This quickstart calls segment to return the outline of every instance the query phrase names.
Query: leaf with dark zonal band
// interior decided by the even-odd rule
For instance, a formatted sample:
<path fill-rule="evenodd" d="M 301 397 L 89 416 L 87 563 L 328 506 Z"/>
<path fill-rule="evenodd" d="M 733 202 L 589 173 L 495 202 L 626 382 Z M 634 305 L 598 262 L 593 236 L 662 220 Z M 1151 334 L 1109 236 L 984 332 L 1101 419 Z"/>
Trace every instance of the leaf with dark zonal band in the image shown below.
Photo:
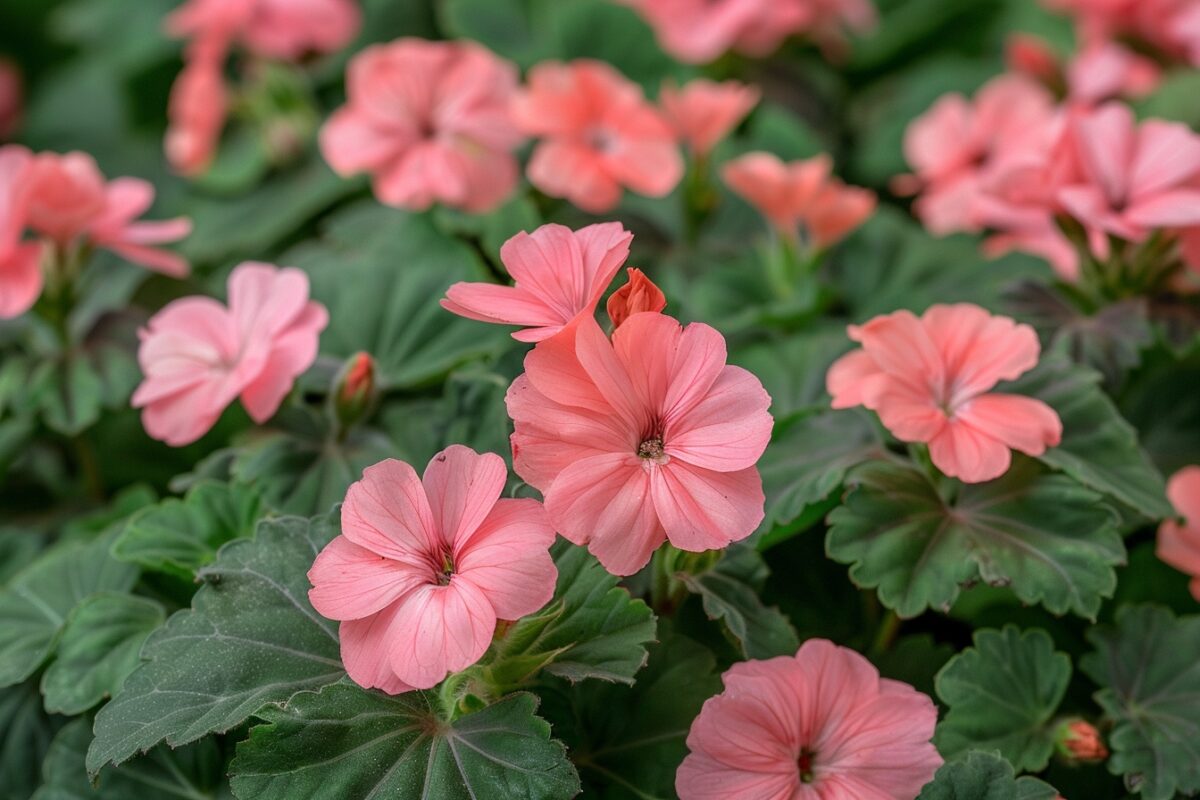
<path fill-rule="evenodd" d="M 917 800 L 1053 800 L 1059 795 L 1055 789 L 1042 781 L 1031 777 L 1015 778 L 1012 766 L 993 752 L 970 751 L 964 759 L 947 763 L 940 768 L 932 781 L 923 788 Z"/>
<path fill-rule="evenodd" d="M 527 693 L 513 694 L 479 711 L 448 721 L 437 711 L 435 696 L 426 692 L 410 692 L 394 696 L 363 689 L 347 682 L 296 695 L 281 707 L 268 706 L 257 714 L 267 722 L 252 729 L 249 739 L 239 745 L 230 769 L 235 794 L 242 800 L 367 800 L 371 798 L 420 798 L 430 800 L 567 800 L 579 793 L 579 779 L 561 744 L 550 738 L 551 727 L 536 715 L 537 698 Z"/>
<path fill-rule="evenodd" d="M 307 599 L 308 583 L 306 574 L 319 550 L 337 534 L 338 511 L 312 520 L 291 517 L 262 521 L 254 538 L 234 541 L 222 548 L 215 562 L 198 573 L 205 583 L 194 596 L 191 608 L 178 612 L 147 640 L 141 655 L 146 661 L 128 677 L 121 691 L 96 715 L 95 740 L 88 751 L 87 767 L 94 774 L 107 763 L 119 763 L 164 741 L 175 747 L 214 732 L 224 732 L 242 723 L 266 703 L 282 702 L 298 691 L 324 686 L 343 677 L 336 623 L 318 616 Z"/>
<path fill-rule="evenodd" d="M 1108 739 L 1113 753 L 1107 764 L 1111 772 L 1125 776 L 1126 786 L 1149 800 L 1169 800 L 1179 794 L 1192 795 L 1200 790 L 1200 615 L 1177 617 L 1163 607 L 1148 605 L 1122 607 L 1117 614 L 1115 627 L 1096 627 L 1086 634 L 1096 651 L 1082 658 L 1080 668 L 1102 688 L 1094 697 L 1115 725 Z"/>
<path fill-rule="evenodd" d="M 1019 772 L 1036 772 L 1046 768 L 1054 747 L 1052 721 L 1070 681 L 1071 663 L 1068 656 L 1054 651 L 1054 642 L 1044 630 L 1034 629 L 1023 634 L 1013 625 L 1000 630 L 984 630 L 976 632 L 973 646 L 951 659 L 938 674 L 935 687 L 939 698 L 949 706 L 949 711 L 938 727 L 934 742 L 941 753 L 949 758 L 970 750 L 996 750 Z"/>
<path fill-rule="evenodd" d="M 877 589 L 882 602 L 903 617 L 916 616 L 927 608 L 949 610 L 964 585 L 981 580 L 993 585 L 1008 586 L 1025 603 L 1041 603 L 1056 615 L 1069 611 L 1093 619 L 1103 598 L 1112 595 L 1116 581 L 1114 567 L 1124 562 L 1125 550 L 1115 527 L 1115 515 L 1098 494 L 1064 475 L 1047 474 L 1032 460 L 1018 457 L 1005 477 L 987 483 L 958 486 L 957 499 L 948 504 L 924 474 L 911 466 L 881 461 L 867 463 L 852 471 L 847 481 L 852 487 L 842 506 L 830 513 L 826 552 L 834 560 L 851 565 L 850 576 L 860 587 Z"/>

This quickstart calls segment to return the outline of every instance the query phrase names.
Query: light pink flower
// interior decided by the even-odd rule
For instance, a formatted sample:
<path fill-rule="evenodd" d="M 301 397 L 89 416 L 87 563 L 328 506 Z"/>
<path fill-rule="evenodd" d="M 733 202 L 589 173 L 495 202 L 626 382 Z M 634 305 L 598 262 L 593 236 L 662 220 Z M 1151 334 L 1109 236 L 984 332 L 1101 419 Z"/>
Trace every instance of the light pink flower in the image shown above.
<path fill-rule="evenodd" d="M 542 138 L 527 167 L 528 179 L 548 195 L 565 198 L 586 212 L 601 213 L 617 206 L 624 188 L 652 197 L 666 196 L 683 177 L 683 162 L 670 126 L 646 100 L 640 88 L 603 61 L 579 60 L 568 63 L 545 62 L 530 69 L 527 87 L 517 95 L 513 107 L 514 118 L 525 133 Z"/>
<path fill-rule="evenodd" d="M 106 206 L 106 181 L 92 157 L 79 151 L 61 155 L 45 151 L 35 155 L 26 175 L 26 222 L 33 230 L 62 244 L 69 242 L 86 231 Z"/>
<path fill-rule="evenodd" d="M 1200 466 L 1188 466 L 1175 473 L 1169 480 L 1167 490 L 1168 497 L 1181 519 L 1164 521 L 1158 530 L 1157 555 L 1162 561 L 1191 576 L 1190 588 L 1194 597 L 1200 602 Z"/>
<path fill-rule="evenodd" d="M 23 93 L 21 75 L 15 66 L 6 60 L 0 59 L 0 143 L 13 135 L 16 131 L 21 119 L 23 111 Z"/>
<path fill-rule="evenodd" d="M 365 171 L 373 175 L 375 195 L 384 204 L 422 211 L 435 202 L 476 212 L 488 211 L 507 199 L 518 182 L 518 166 L 512 152 L 523 139 L 509 115 L 509 105 L 518 82 L 515 67 L 471 42 L 432 42 L 416 39 L 402 39 L 392 44 L 369 47 L 352 60 L 347 77 L 348 103 L 332 116 L 321 131 L 321 150 L 333 169 L 344 176 Z"/>
<path fill-rule="evenodd" d="M 172 86 L 168 110 L 168 127 L 165 140 L 166 157 L 174 170 L 184 175 L 193 176 L 205 172 L 215 156 L 228 111 L 228 101 L 221 58 L 206 56 L 190 56 L 184 68 Z"/>
<path fill-rule="evenodd" d="M 460 282 L 450 286 L 440 305 L 459 316 L 486 322 L 521 325 L 526 327 L 511 335 L 519 341 L 536 342 L 553 336 L 581 315 L 591 316 L 598 301 L 627 257 L 632 236 L 620 223 L 612 222 L 588 226 L 576 232 L 557 224 L 543 225 L 531 234 L 522 232 L 508 240 L 501 249 L 501 260 L 515 280 L 515 286 Z"/>
<path fill-rule="evenodd" d="M 849 326 L 849 337 L 864 345 L 835 362 L 826 375 L 834 409 L 861 405 L 877 412 L 882 423 L 901 441 L 928 443 L 932 463 L 945 474 L 968 483 L 988 481 L 1005 474 L 1011 463 L 1010 448 L 1035 456 L 1060 443 L 1062 427 L 1056 412 L 1040 400 L 1020 395 L 990 392 L 999 381 L 1015 379 L 1036 365 L 1041 347 L 1033 329 L 970 304 L 934 305 L 919 318 L 906 310 L 879 316 L 860 326 Z"/>
<path fill-rule="evenodd" d="M 665 307 L 667 302 L 664 293 L 637 268 L 627 268 L 628 282 L 609 297 L 606 308 L 614 330 L 634 314 L 644 312 L 661 312 Z"/>
<path fill-rule="evenodd" d="M 1082 171 L 1078 181 L 1060 189 L 1059 198 L 1066 211 L 1089 229 L 1092 249 L 1101 259 L 1108 254 L 1108 233 L 1133 241 L 1143 241 L 1153 229 L 1180 228 L 1200 224 L 1200 190 L 1195 183 L 1200 173 L 1200 138 L 1185 125 L 1151 119 L 1138 125 L 1129 107 L 1111 102 L 1089 113 L 1078 113 L 1073 119 L 1070 129 Z"/>
<path fill-rule="evenodd" d="M 822 638 L 805 641 L 795 656 L 737 663 L 723 675 L 725 691 L 706 701 L 686 739 L 690 752 L 677 771 L 676 788 L 681 800 L 894 800 L 913 800 L 943 762 L 931 741 L 937 721 L 937 710 L 930 698 L 904 683 L 880 677 L 877 669 L 861 655 Z"/>
<path fill-rule="evenodd" d="M 685 142 L 694 157 L 707 156 L 716 144 L 726 137 L 756 105 L 760 97 L 758 88 L 733 81 L 718 82 L 696 79 L 679 88 L 672 82 L 664 84 L 660 92 L 659 102 L 667 119 L 681 140 Z"/>
<path fill-rule="evenodd" d="M 654 30 L 659 43 L 669 54 L 684 62 L 702 64 L 712 61 L 733 48 L 748 55 L 767 56 L 811 18 L 812 13 L 803 0 L 623 0 L 641 14 Z"/>
<path fill-rule="evenodd" d="M 643 567 L 664 539 L 683 550 L 698 551 L 723 547 L 751 534 L 763 518 L 764 495 L 756 464 L 771 435 L 770 398 L 751 372 L 726 364 L 726 343 L 716 330 L 696 322 L 683 329 L 676 320 L 657 313 L 636 313 L 623 322 L 608 341 L 593 318 L 583 317 L 557 336 L 539 343 L 525 358 L 526 373 L 515 380 L 505 399 L 515 427 L 512 437 L 515 470 L 543 494 L 552 523 L 568 540 L 586 546 L 611 573 L 628 576 Z"/>
<path fill-rule="evenodd" d="M 309 278 L 299 269 L 248 262 L 235 267 L 228 281 L 229 307 L 207 297 L 189 297 L 173 301 L 155 315 L 141 332 L 138 359 L 145 377 L 131 399 L 133 407 L 141 408 L 144 427 L 152 437 L 180 447 L 198 439 L 212 427 L 226 407 L 240 396 L 243 407 L 256 423 L 264 423 L 274 414 L 296 379 L 316 358 L 319 334 L 329 322 L 325 306 L 309 300 Z"/>
<path fill-rule="evenodd" d="M 295 62 L 307 53 L 327 53 L 340 49 L 351 41 L 359 29 L 361 13 L 355 0 L 188 0 L 167 19 L 168 32 L 175 37 L 236 42 L 256 55 Z"/>
<path fill-rule="evenodd" d="M 342 659 L 351 678 L 360 685 L 393 693 L 433 687 L 448 675 L 473 665 L 487 651 L 499 619 L 514 620 L 538 610 L 551 600 L 558 574 L 548 551 L 556 536 L 541 505 L 533 499 L 499 499 L 508 474 L 503 459 L 455 444 L 433 457 L 420 480 L 410 465 L 390 459 L 366 469 L 362 479 L 349 488 L 342 509 L 342 532 L 318 555 L 308 575 L 313 587 L 308 596 L 320 614 L 339 621 Z"/>
<path fill-rule="evenodd" d="M 27 178 L 33 158 L 27 149 L 14 145 L 0 146 L 0 320 L 18 317 L 34 305 L 42 290 L 43 278 L 41 267 L 42 246 L 38 243 L 22 241 L 26 210 Z"/>
<path fill-rule="evenodd" d="M 1087 46 L 1072 59 L 1065 72 L 1070 101 L 1087 105 L 1093 105 L 1119 97 L 1137 98 L 1153 92 L 1161 82 L 1161 69 L 1151 60 L 1117 43 L 1105 41 Z"/>

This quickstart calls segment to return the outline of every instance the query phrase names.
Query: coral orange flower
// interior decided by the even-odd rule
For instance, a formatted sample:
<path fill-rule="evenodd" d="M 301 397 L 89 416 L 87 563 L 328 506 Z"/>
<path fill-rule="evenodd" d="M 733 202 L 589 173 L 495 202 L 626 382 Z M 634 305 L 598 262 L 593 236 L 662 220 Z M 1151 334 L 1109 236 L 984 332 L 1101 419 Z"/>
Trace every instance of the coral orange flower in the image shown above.
<path fill-rule="evenodd" d="M 581 209 L 595 214 L 610 210 L 618 204 L 624 188 L 651 197 L 664 197 L 678 184 L 683 174 L 683 162 L 670 126 L 646 100 L 641 89 L 606 63 L 590 60 L 579 60 L 568 63 L 546 62 L 535 66 L 529 71 L 527 87 L 517 95 L 513 107 L 515 120 L 525 133 L 541 138 L 527 167 L 528 179 L 549 196 L 565 198 Z"/>
<path fill-rule="evenodd" d="M 552 597 L 558 573 L 548 550 L 556 537 L 541 505 L 533 499 L 499 499 L 508 475 L 503 459 L 494 454 L 481 454 L 458 444 L 434 456 L 420 480 L 410 465 L 390 459 L 366 469 L 361 480 L 349 487 L 342 509 L 342 532 L 319 554 L 308 574 L 313 587 L 308 596 L 317 612 L 340 622 L 341 655 L 348 674 L 358 684 L 392 693 L 433 687 L 449 674 L 473 665 L 487 651 L 499 619 L 514 620 L 541 609 Z"/>
<path fill-rule="evenodd" d="M 323 305 L 309 300 L 309 278 L 299 270 L 249 262 L 236 267 L 228 280 L 229 307 L 205 296 L 176 299 L 157 313 L 140 333 L 139 362 L 145 377 L 131 398 L 133 407 L 142 409 L 143 424 L 150 435 L 175 447 L 193 442 L 209 430 L 227 406 L 239 396 L 250 418 L 261 424 L 273 416 L 295 380 L 316 358 L 319 333 L 327 326 L 328 315 Z"/>
<path fill-rule="evenodd" d="M 1014 379 L 1036 366 L 1041 346 L 1033 329 L 969 304 L 931 306 L 920 318 L 905 310 L 879 316 L 860 326 L 849 326 L 849 336 L 863 346 L 833 363 L 826 378 L 835 409 L 862 405 L 877 412 L 883 424 L 901 441 L 928 443 L 932 463 L 945 474 L 973 484 L 1002 476 L 1011 464 L 1010 448 L 1035 456 L 1060 443 L 1062 427 L 1057 413 L 1044 402 L 1027 396 L 990 392 L 999 381 Z"/>
<path fill-rule="evenodd" d="M 384 204 L 421 211 L 436 202 L 474 212 L 490 211 L 510 196 L 518 181 L 518 165 L 512 152 L 523 139 L 509 115 L 509 105 L 517 84 L 516 68 L 472 42 L 434 42 L 408 38 L 366 49 L 351 61 L 347 78 L 348 104 L 334 113 L 320 133 L 321 151 L 334 170 L 343 175 L 366 172 L 372 175 L 376 197 Z"/>
<path fill-rule="evenodd" d="M 807 640 L 795 655 L 737 663 L 723 675 L 725 691 L 705 702 L 686 739 L 690 752 L 677 771 L 676 788 L 681 800 L 728 800 L 738 798 L 768 800 L 913 800 L 943 762 L 931 741 L 938 712 L 931 699 L 903 682 L 881 678 L 876 668 L 860 654 L 822 639 Z"/>
<path fill-rule="evenodd" d="M 516 282 L 512 287 L 483 283 L 460 282 L 450 286 L 440 305 L 459 316 L 486 322 L 521 325 L 526 328 L 511 334 L 518 341 L 535 342 L 551 337 L 579 316 L 592 314 L 598 301 L 627 257 L 632 236 L 619 222 L 592 225 L 575 232 L 555 223 L 542 226 L 531 234 L 523 232 L 508 240 L 501 249 L 501 259 Z"/>
<path fill-rule="evenodd" d="M 1181 519 L 1163 521 L 1158 531 L 1157 554 L 1162 561 L 1191 576 L 1190 588 L 1194 597 L 1200 602 L 1200 466 L 1188 466 L 1175 473 L 1168 483 L 1168 497 Z"/>
<path fill-rule="evenodd" d="M 696 79 L 679 88 L 673 83 L 665 83 L 660 92 L 659 102 L 676 135 L 686 144 L 694 157 L 704 157 L 741 122 L 757 103 L 761 93 L 757 88 L 732 81 L 718 82 Z"/>
<path fill-rule="evenodd" d="M 587 547 L 611 573 L 628 576 L 643 567 L 664 539 L 683 550 L 698 551 L 720 548 L 750 535 L 764 517 L 764 498 L 757 463 L 771 436 L 770 397 L 751 372 L 726 364 L 726 342 L 716 330 L 696 322 L 683 329 L 676 320 L 658 313 L 636 313 L 623 322 L 608 341 L 593 318 L 582 317 L 560 334 L 539 344 L 525 359 L 526 372 L 511 385 L 506 402 L 515 427 L 512 437 L 515 471 L 543 493 L 552 523 L 567 539 Z"/>
<path fill-rule="evenodd" d="M 32 307 L 42 292 L 43 276 L 41 268 L 42 247 L 40 243 L 22 241 L 22 234 L 26 221 L 26 199 L 28 184 L 27 178 L 33 159 L 29 151 L 16 145 L 0 146 L 0 319 L 9 319 L 19 316 Z"/>
<path fill-rule="evenodd" d="M 607 303 L 607 309 L 614 331 L 633 314 L 643 312 L 661 312 L 665 307 L 667 302 L 664 293 L 637 268 L 627 268 L 628 282 L 611 295 Z"/>

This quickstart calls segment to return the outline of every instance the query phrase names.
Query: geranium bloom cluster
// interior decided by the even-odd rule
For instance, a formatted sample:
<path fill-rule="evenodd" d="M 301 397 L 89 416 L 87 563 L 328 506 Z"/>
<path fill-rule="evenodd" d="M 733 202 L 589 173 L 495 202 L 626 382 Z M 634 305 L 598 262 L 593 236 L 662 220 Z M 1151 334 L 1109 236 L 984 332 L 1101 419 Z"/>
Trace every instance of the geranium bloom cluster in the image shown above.
<path fill-rule="evenodd" d="M 1141 97 L 1153 91 L 1160 84 L 1162 69 L 1152 60 L 1117 42 L 1102 39 L 1088 44 L 1065 64 L 1045 40 L 1031 34 L 1015 34 L 1006 41 L 1006 61 L 1010 71 L 1035 80 L 1054 92 L 1065 96 L 1066 102 L 1088 106 L 1112 99 Z"/>
<path fill-rule="evenodd" d="M 1179 516 L 1179 520 L 1168 520 L 1162 523 L 1158 532 L 1157 553 L 1160 559 L 1191 576 L 1190 589 L 1194 597 L 1200 602 L 1200 466 L 1188 466 L 1175 473 L 1168 483 L 1167 491 L 1168 497 Z"/>
<path fill-rule="evenodd" d="M 329 53 L 344 47 L 357 34 L 361 15 L 355 0 L 188 0 L 166 21 L 169 34 L 189 40 L 185 50 L 185 66 L 172 88 L 166 144 L 167 157 L 175 169 L 190 176 L 204 171 L 213 159 L 229 107 L 223 65 L 234 47 L 238 47 L 258 58 L 293 62 L 310 53 Z"/>
<path fill-rule="evenodd" d="M 866 0 L 700 0 L 618 0 L 637 10 L 653 28 L 663 49 L 681 61 L 700 64 L 713 61 L 730 50 L 756 57 L 769 55 L 791 36 L 804 35 L 835 55 L 843 47 L 846 30 L 860 32 L 872 27 L 875 21 L 874 6 Z"/>
<path fill-rule="evenodd" d="M 762 800 L 822 800 L 870 798 L 881 800 L 913 800 L 943 762 L 931 740 L 937 720 L 937 710 L 930 698 L 902 682 L 881 678 L 876 668 L 860 654 L 821 638 L 806 641 L 795 655 L 735 664 L 723 677 L 725 691 L 706 702 L 687 735 L 688 754 L 677 772 L 676 787 L 680 800 L 728 800 L 735 797 Z"/>
<path fill-rule="evenodd" d="M 189 221 L 182 218 L 156 222 L 138 221 L 153 203 L 154 189 L 148 182 L 131 177 L 107 181 L 91 157 L 79 151 L 62 155 L 49 152 L 35 154 L 17 145 L 0 146 L 0 319 L 18 316 L 33 306 L 43 290 L 46 267 L 60 268 L 78 258 L 83 248 L 94 247 L 110 250 L 129 261 L 178 278 L 188 273 L 187 261 L 155 246 L 184 239 L 192 229 Z"/>
<path fill-rule="evenodd" d="M 835 244 L 860 225 L 873 213 L 876 206 L 875 194 L 868 190 L 847 185 L 831 175 L 833 161 L 825 154 L 807 160 L 785 163 L 772 153 L 752 152 L 724 164 L 722 173 L 726 184 L 760 212 L 783 238 L 789 241 L 803 241 L 819 251 Z"/>

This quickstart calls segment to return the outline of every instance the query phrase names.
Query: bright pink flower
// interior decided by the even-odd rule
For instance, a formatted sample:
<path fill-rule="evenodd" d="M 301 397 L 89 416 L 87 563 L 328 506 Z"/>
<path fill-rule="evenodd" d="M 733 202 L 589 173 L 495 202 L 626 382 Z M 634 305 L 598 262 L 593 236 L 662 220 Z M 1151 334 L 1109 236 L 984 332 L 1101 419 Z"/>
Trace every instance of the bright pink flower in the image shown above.
<path fill-rule="evenodd" d="M 168 161 L 175 170 L 184 175 L 193 176 L 206 170 L 215 156 L 228 111 L 228 102 L 221 58 L 206 57 L 190 57 L 172 87 L 168 110 L 168 127 L 165 140 L 165 148 Z"/>
<path fill-rule="evenodd" d="M 588 226 L 576 232 L 557 224 L 543 225 L 531 234 L 522 232 L 508 240 L 501 249 L 501 259 L 516 282 L 513 287 L 484 283 L 457 283 L 451 286 L 440 305 L 459 316 L 486 322 L 526 326 L 511 335 L 519 341 L 536 342 L 553 336 L 581 315 L 591 316 L 598 301 L 627 257 L 632 236 L 620 223 L 612 222 Z"/>
<path fill-rule="evenodd" d="M 689 753 L 677 771 L 676 788 L 681 800 L 869 800 L 913 800 L 943 762 L 931 741 L 939 712 L 930 698 L 904 683 L 880 677 L 877 669 L 860 654 L 823 639 L 810 639 L 803 644 L 795 656 L 737 663 L 723 675 L 725 691 L 706 701 L 687 737 Z"/>
<path fill-rule="evenodd" d="M 627 268 L 628 282 L 609 297 L 606 308 L 614 330 L 634 314 L 644 312 L 661 312 L 665 307 L 667 302 L 664 293 L 637 268 Z"/>
<path fill-rule="evenodd" d="M 1132 241 L 1142 241 L 1156 228 L 1179 228 L 1200 224 L 1200 189 L 1195 185 L 1200 173 L 1200 138 L 1185 125 L 1152 119 L 1138 125 L 1131 110 L 1123 105 L 1111 102 L 1089 113 L 1077 113 L 1070 128 L 1082 172 L 1079 181 L 1060 189 L 1059 198 L 1066 211 L 1090 229 L 1092 250 L 1102 258 L 1108 255 L 1108 233 Z"/>
<path fill-rule="evenodd" d="M 361 16 L 357 3 L 352 0 L 189 0 L 168 18 L 168 32 L 179 38 L 239 43 L 254 54 L 268 58 L 295 61 L 307 53 L 327 53 L 340 49 L 351 41 L 359 29 Z"/>
<path fill-rule="evenodd" d="M 989 392 L 999 381 L 1015 379 L 1035 366 L 1041 349 L 1034 329 L 968 304 L 931 306 L 920 318 L 905 310 L 879 316 L 860 326 L 849 326 L 849 337 L 864 346 L 833 363 L 826 378 L 834 409 L 861 405 L 877 412 L 883 424 L 901 441 L 928 443 L 932 462 L 944 474 L 972 484 L 1003 476 L 1011 464 L 1010 448 L 1035 456 L 1060 443 L 1062 427 L 1056 412 L 1040 400 L 1020 395 Z"/>
<path fill-rule="evenodd" d="M 33 161 L 32 155 L 23 146 L 0 146 L 0 319 L 10 319 L 21 315 L 33 305 L 41 294 L 43 283 L 41 267 L 42 246 L 38 243 L 23 242 L 21 237 L 25 224 L 27 185 L 27 177 Z"/>
<path fill-rule="evenodd" d="M 593 318 L 583 317 L 559 335 L 538 344 L 525 358 L 526 373 L 515 380 L 505 399 L 515 427 L 512 437 L 515 470 L 543 494 L 552 523 L 566 538 L 589 549 L 611 573 L 628 576 L 643 567 L 664 539 L 688 552 L 719 548 L 750 535 L 762 520 L 764 499 L 757 463 L 770 438 L 773 422 L 767 410 L 771 400 L 758 380 L 746 370 L 726 364 L 726 345 L 718 331 L 696 322 L 683 329 L 677 321 L 658 313 L 637 313 L 625 320 L 608 341 Z"/>
<path fill-rule="evenodd" d="M 759 101 L 760 93 L 757 88 L 733 81 L 717 82 L 698 79 L 689 82 L 680 89 L 673 83 L 665 83 L 660 92 L 659 100 L 665 115 L 677 134 L 688 146 L 693 156 L 704 157 L 740 123 Z"/>
<path fill-rule="evenodd" d="M 175 242 L 188 236 L 192 228 L 191 221 L 184 217 L 160 221 L 136 221 L 152 205 L 155 192 L 151 184 L 143 180 L 132 178 L 118 178 L 108 183 L 105 190 L 105 204 L 100 213 L 90 224 L 87 234 L 91 242 L 97 246 L 114 252 L 131 262 L 174 277 L 185 277 L 190 271 L 186 260 L 175 254 L 152 246 Z"/>
<path fill-rule="evenodd" d="M 432 458 L 421 480 L 407 463 L 389 459 L 366 469 L 362 479 L 349 487 L 342 509 L 342 532 L 317 557 L 308 575 L 313 587 L 308 595 L 318 613 L 340 622 L 341 655 L 349 676 L 360 685 L 393 693 L 433 687 L 448 675 L 473 665 L 490 646 L 498 619 L 514 620 L 541 609 L 552 597 L 558 573 L 548 551 L 556 536 L 541 505 L 533 499 L 499 499 L 508 475 L 503 459 L 455 444 Z"/>
<path fill-rule="evenodd" d="M 570 63 L 546 62 L 531 68 L 527 88 L 517 94 L 513 107 L 514 117 L 525 133 L 542 138 L 527 167 L 528 179 L 550 196 L 565 198 L 584 211 L 599 213 L 613 209 L 619 202 L 623 187 L 650 197 L 664 197 L 678 184 L 684 172 L 683 162 L 670 126 L 646 100 L 640 88 L 603 61 L 579 60 Z"/>
<path fill-rule="evenodd" d="M 133 396 L 131 405 L 142 410 L 144 428 L 153 437 L 176 447 L 191 443 L 208 431 L 229 404 L 240 396 L 244 409 L 260 425 L 273 416 L 295 380 L 316 358 L 319 333 L 327 326 L 328 315 L 323 305 L 309 300 L 309 278 L 299 269 L 248 262 L 235 267 L 228 281 L 229 307 L 207 297 L 189 297 L 173 301 L 154 316 L 140 333 L 139 362 L 145 377 Z"/>
<path fill-rule="evenodd" d="M 47 152 L 35 155 L 27 172 L 26 223 L 35 231 L 60 243 L 66 243 L 85 232 L 106 207 L 106 181 L 92 157 L 76 151 L 63 155 Z"/>
<path fill-rule="evenodd" d="M 1165 520 L 1158 530 L 1157 555 L 1161 560 L 1192 577 L 1190 588 L 1194 597 L 1200 602 L 1200 466 L 1188 466 L 1175 473 L 1168 482 L 1167 496 L 1182 520 Z"/>
<path fill-rule="evenodd" d="M 14 134 L 20 122 L 23 110 L 23 94 L 21 77 L 19 72 L 15 66 L 6 60 L 0 59 L 0 143 Z"/>
<path fill-rule="evenodd" d="M 351 61 L 347 78 L 348 104 L 334 113 L 321 131 L 321 149 L 326 159 L 338 174 L 372 173 L 376 197 L 385 204 L 421 211 L 435 202 L 476 212 L 491 210 L 508 198 L 518 182 L 518 166 L 512 152 L 522 140 L 508 112 L 517 83 L 516 67 L 471 42 L 430 42 L 418 39 L 403 39 L 366 49 Z"/>

